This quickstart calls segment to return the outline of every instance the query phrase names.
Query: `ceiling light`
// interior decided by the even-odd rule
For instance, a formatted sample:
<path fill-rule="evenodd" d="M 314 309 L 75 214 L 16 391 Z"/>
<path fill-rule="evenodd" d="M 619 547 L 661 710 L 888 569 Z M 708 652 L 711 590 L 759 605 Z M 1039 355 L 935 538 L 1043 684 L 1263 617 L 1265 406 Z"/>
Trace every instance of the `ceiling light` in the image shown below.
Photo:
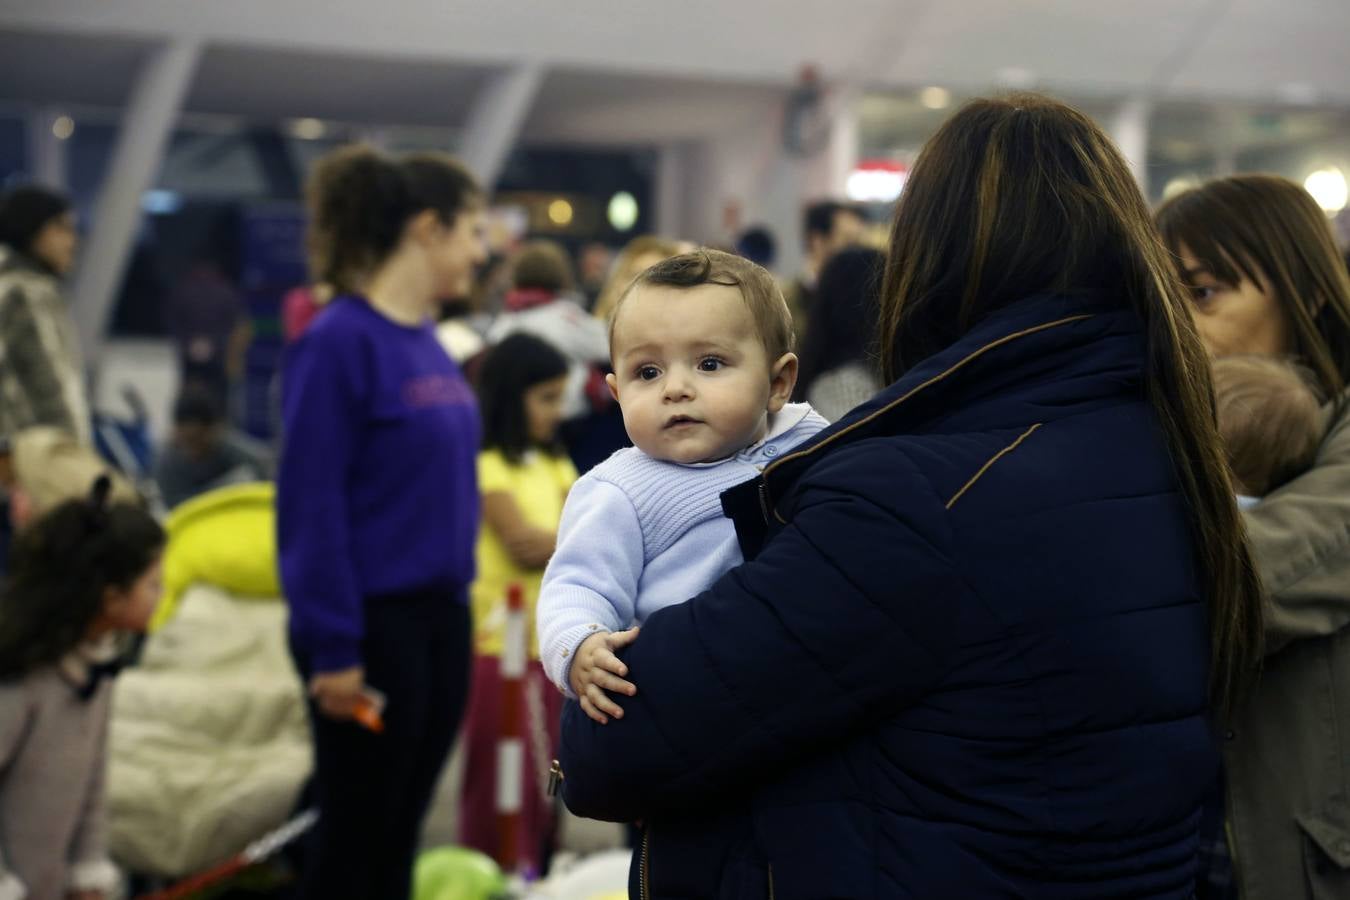
<path fill-rule="evenodd" d="M 607 218 L 614 229 L 621 232 L 627 232 L 635 226 L 639 216 L 639 205 L 631 193 L 622 191 L 613 195 L 609 202 L 607 210 Z"/>
<path fill-rule="evenodd" d="M 59 140 L 67 140 L 73 135 L 75 128 L 75 124 L 72 118 L 66 115 L 61 115 L 54 120 L 52 126 L 52 134 Z"/>
<path fill-rule="evenodd" d="M 1036 77 L 1033 71 L 1027 68 L 1019 66 L 1008 66 L 998 70 L 995 75 L 996 81 L 1001 86 L 1012 89 L 1027 89 L 1033 87 L 1036 82 Z"/>
<path fill-rule="evenodd" d="M 918 98 L 921 105 L 928 109 L 935 110 L 945 109 L 951 102 L 951 93 L 947 89 L 937 86 L 930 86 L 922 89 L 918 94 Z"/>
<path fill-rule="evenodd" d="M 1200 180 L 1192 175 L 1173 177 L 1163 187 L 1162 200 L 1169 200 L 1180 194 L 1200 186 Z"/>
<path fill-rule="evenodd" d="M 1345 208 L 1350 197 L 1350 193 L 1345 176 L 1339 169 L 1332 166 L 1312 172 L 1304 182 L 1304 187 L 1323 210 L 1329 213 L 1335 213 Z"/>
<path fill-rule="evenodd" d="M 550 221 L 560 227 L 565 227 L 572 222 L 574 213 L 572 205 L 566 200 L 560 198 L 552 201 L 547 208 L 547 214 Z"/>
<path fill-rule="evenodd" d="M 290 124 L 290 132 L 293 137 L 304 140 L 316 140 L 322 138 L 326 132 L 326 127 L 321 120 L 313 118 L 301 118 L 293 120 Z"/>
<path fill-rule="evenodd" d="M 886 160 L 866 160 L 847 177 L 845 190 L 849 199 L 858 202 L 892 202 L 900 196 L 907 178 L 907 169 L 897 162 Z"/>
<path fill-rule="evenodd" d="M 1295 105 L 1312 105 L 1318 101 L 1318 91 L 1314 85 L 1304 82 L 1288 82 L 1278 86 L 1277 93 L 1282 101 Z"/>

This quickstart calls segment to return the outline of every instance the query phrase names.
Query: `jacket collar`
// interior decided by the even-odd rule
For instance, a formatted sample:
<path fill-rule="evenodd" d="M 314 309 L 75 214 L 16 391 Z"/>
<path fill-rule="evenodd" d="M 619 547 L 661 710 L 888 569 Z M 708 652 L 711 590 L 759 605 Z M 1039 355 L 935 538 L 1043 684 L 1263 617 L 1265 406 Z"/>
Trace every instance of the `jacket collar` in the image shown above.
<path fill-rule="evenodd" d="M 121 636 L 115 633 L 109 633 L 96 640 L 84 642 L 66 654 L 56 665 L 61 676 L 71 687 L 80 699 L 86 701 L 92 698 L 97 691 L 102 680 L 114 677 L 126 666 L 127 661 L 121 642 Z"/>
<path fill-rule="evenodd" d="M 528 289 L 514 289 L 508 292 L 504 298 L 504 308 L 510 312 L 520 312 L 549 304 L 560 298 L 559 294 L 553 291 L 544 289 L 532 288 Z"/>
<path fill-rule="evenodd" d="M 795 451 L 765 469 L 762 502 L 766 514 L 774 510 L 774 498 L 822 455 L 871 437 L 905 433 L 949 433 L 1026 425 L 1028 404 L 1035 404 L 1039 413 L 1058 410 L 1066 414 L 1079 405 L 1142 389 L 1144 356 L 1142 328 L 1136 315 L 1118 299 L 1096 293 L 1031 296 L 991 315 L 953 345 L 915 366 L 895 382 Z"/>

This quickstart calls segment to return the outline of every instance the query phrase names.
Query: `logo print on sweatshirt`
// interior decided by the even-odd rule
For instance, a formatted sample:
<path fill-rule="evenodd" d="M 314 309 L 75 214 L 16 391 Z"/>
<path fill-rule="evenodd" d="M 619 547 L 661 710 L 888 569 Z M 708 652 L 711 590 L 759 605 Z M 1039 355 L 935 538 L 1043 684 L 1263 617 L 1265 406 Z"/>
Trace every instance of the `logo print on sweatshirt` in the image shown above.
<path fill-rule="evenodd" d="M 475 399 L 465 380 L 439 374 L 416 377 L 404 383 L 402 391 L 403 400 L 411 409 L 422 409 L 438 407 L 473 404 Z"/>

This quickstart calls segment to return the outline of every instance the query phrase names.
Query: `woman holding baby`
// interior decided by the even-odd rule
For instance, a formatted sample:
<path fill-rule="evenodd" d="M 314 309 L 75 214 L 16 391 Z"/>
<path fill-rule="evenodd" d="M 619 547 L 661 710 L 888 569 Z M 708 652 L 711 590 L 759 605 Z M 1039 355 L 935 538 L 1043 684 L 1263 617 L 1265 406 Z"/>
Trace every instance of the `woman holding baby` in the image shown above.
<path fill-rule="evenodd" d="M 1159 210 L 1157 222 L 1191 292 L 1195 324 L 1208 349 L 1227 367 L 1240 355 L 1295 360 L 1310 373 L 1323 402 L 1324 433 L 1306 470 L 1271 489 L 1243 515 L 1253 553 L 1269 601 L 1265 617 L 1263 666 L 1259 683 L 1223 731 L 1225 830 L 1214 829 L 1200 897 L 1297 898 L 1350 897 L 1350 626 L 1350 416 L 1345 399 L 1350 376 L 1350 281 L 1325 214 L 1300 186 L 1278 177 L 1255 175 L 1222 179 L 1176 197 Z"/>
<path fill-rule="evenodd" d="M 1035 94 L 972 102 L 942 127 L 916 160 L 895 217 L 878 327 L 886 389 L 722 498 L 747 560 L 690 601 L 655 611 L 620 655 L 635 693 L 620 700 L 624 715 L 600 725 L 571 704 L 564 715 L 561 765 L 564 798 L 578 814 L 644 823 L 629 890 L 637 898 L 1121 897 L 1186 898 L 1194 896 L 1202 807 L 1220 766 L 1215 732 L 1241 702 L 1260 660 L 1261 592 L 1215 425 L 1208 362 L 1185 292 L 1127 165 L 1102 131 L 1081 113 Z"/>

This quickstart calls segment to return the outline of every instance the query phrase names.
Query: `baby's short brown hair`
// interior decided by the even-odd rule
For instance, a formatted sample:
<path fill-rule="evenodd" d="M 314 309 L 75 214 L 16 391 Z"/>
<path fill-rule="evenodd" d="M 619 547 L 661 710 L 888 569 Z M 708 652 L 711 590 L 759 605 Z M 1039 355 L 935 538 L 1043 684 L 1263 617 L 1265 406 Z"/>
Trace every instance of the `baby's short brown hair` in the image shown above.
<path fill-rule="evenodd" d="M 1325 434 L 1326 422 L 1316 380 L 1312 372 L 1290 361 L 1264 356 L 1234 356 L 1217 359 L 1212 367 L 1219 430 L 1238 491 L 1251 496 L 1262 497 L 1310 468 Z"/>
<path fill-rule="evenodd" d="M 624 303 L 633 291 L 644 285 L 692 288 L 707 284 L 737 287 L 752 316 L 757 331 L 771 363 L 793 350 L 795 339 L 792 316 L 774 277 L 764 268 L 737 255 L 709 248 L 701 248 L 694 251 L 672 257 L 654 265 L 638 275 L 620 298 L 615 308 L 610 325 L 611 349 L 615 325 Z"/>

